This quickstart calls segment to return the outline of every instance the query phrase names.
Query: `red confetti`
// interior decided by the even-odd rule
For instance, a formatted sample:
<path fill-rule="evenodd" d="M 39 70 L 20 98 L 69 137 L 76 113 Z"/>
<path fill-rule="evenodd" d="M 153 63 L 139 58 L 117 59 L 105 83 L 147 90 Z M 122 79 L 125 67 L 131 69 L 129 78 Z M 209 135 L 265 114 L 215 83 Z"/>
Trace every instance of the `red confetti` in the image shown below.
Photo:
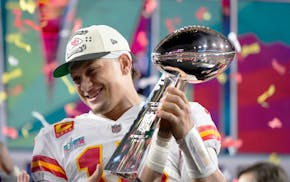
<path fill-rule="evenodd" d="M 70 104 L 65 105 L 64 109 L 65 109 L 66 114 L 70 116 L 77 116 L 81 114 L 81 112 L 80 112 L 76 110 L 75 111 L 76 105 L 74 103 L 70 103 Z"/>
<path fill-rule="evenodd" d="M 222 147 L 227 148 L 231 147 L 240 148 L 242 145 L 242 140 L 239 139 L 235 140 L 231 137 L 227 137 L 223 138 L 221 143 Z"/>
<path fill-rule="evenodd" d="M 6 136 L 10 137 L 12 139 L 17 139 L 18 137 L 18 132 L 15 128 L 9 127 L 5 127 L 2 129 L 2 133 Z"/>
<path fill-rule="evenodd" d="M 241 83 L 242 81 L 242 75 L 241 74 L 237 72 L 238 73 L 233 73 L 231 76 L 232 78 L 236 80 L 237 83 Z"/>
<path fill-rule="evenodd" d="M 207 8 L 205 7 L 200 7 L 198 11 L 197 11 L 195 15 L 198 20 L 201 21 L 204 19 L 204 12 L 205 14 L 207 12 Z"/>
<path fill-rule="evenodd" d="M 137 40 L 142 47 L 146 47 L 148 44 L 148 42 L 146 34 L 144 31 L 140 31 L 139 33 L 138 31 Z"/>
<path fill-rule="evenodd" d="M 30 27 L 36 31 L 40 31 L 41 29 L 41 27 L 40 26 L 35 24 L 32 20 L 26 19 L 24 21 L 25 25 L 26 24 L 30 26 Z"/>

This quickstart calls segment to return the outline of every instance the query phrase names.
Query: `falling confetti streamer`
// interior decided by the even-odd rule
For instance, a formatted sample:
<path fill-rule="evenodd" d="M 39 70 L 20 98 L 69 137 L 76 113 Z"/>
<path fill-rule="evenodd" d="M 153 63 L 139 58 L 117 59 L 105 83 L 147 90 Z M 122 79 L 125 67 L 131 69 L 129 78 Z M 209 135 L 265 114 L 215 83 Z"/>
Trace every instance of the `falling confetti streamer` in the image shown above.
<path fill-rule="evenodd" d="M 257 98 L 257 102 L 263 107 L 268 107 L 268 103 L 266 102 L 265 101 L 274 94 L 276 89 L 275 90 L 275 85 L 271 84 L 267 90 Z"/>
<path fill-rule="evenodd" d="M 44 127 L 48 126 L 49 124 L 45 119 L 43 115 L 36 111 L 32 111 L 32 116 L 33 116 L 41 122 Z"/>
<path fill-rule="evenodd" d="M 69 80 L 66 76 L 62 76 L 64 77 L 61 77 L 62 81 L 64 82 L 67 87 L 70 94 L 72 95 L 76 93 L 76 90 L 74 86 Z"/>
<path fill-rule="evenodd" d="M 278 61 L 276 59 L 272 59 L 272 65 L 273 69 L 277 71 L 280 75 L 284 75 L 286 72 L 286 70 L 285 66 L 282 65 L 278 63 Z"/>
<path fill-rule="evenodd" d="M 40 31 L 41 30 L 41 26 L 40 26 L 36 24 L 31 20 L 27 19 L 26 19 L 22 22 L 24 22 L 24 24 L 28 25 L 33 29 L 36 31 Z"/>
<path fill-rule="evenodd" d="M 22 76 L 22 70 L 19 68 L 17 68 L 12 71 L 7 73 L 7 72 L 2 75 L 2 81 L 5 85 L 6 84 L 12 80 L 18 78 Z"/>
<path fill-rule="evenodd" d="M 22 38 L 21 34 L 17 33 L 13 33 L 15 34 L 9 34 L 7 37 L 7 42 L 15 44 L 16 46 L 25 50 L 25 51 L 29 53 L 30 51 L 31 53 L 31 47 L 30 45 L 23 42 L 22 43 Z"/>

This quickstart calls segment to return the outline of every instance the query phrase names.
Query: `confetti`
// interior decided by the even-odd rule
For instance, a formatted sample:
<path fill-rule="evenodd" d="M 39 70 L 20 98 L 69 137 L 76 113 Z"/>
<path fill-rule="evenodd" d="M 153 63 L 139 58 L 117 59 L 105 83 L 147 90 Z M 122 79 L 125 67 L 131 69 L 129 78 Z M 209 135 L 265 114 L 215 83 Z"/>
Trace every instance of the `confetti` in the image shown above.
<path fill-rule="evenodd" d="M 241 53 L 242 57 L 244 57 L 244 58 L 251 54 L 256 54 L 260 53 L 261 49 L 259 44 L 257 43 L 252 43 L 254 44 L 246 45 L 242 46 Z"/>
<path fill-rule="evenodd" d="M 44 127 L 48 126 L 49 124 L 45 119 L 43 115 L 36 111 L 32 111 L 32 116 L 39 120 L 42 124 Z"/>
<path fill-rule="evenodd" d="M 217 76 L 217 79 L 220 84 L 225 84 L 225 83 L 227 80 L 227 75 L 225 73 L 221 73 L 221 74 Z"/>
<path fill-rule="evenodd" d="M 230 32 L 228 35 L 228 37 L 231 42 L 234 46 L 236 50 L 238 53 L 241 52 L 241 46 L 239 41 L 235 32 Z"/>
<path fill-rule="evenodd" d="M 23 42 L 22 41 L 22 36 L 18 33 L 13 33 L 15 34 L 10 34 L 8 35 L 6 40 L 8 41 L 6 42 L 13 43 L 17 46 L 17 47 L 25 49 L 25 51 L 29 53 L 30 51 L 31 53 L 31 47 L 30 45 Z"/>
<path fill-rule="evenodd" d="M 43 73 L 47 75 L 51 73 L 57 66 L 57 62 L 55 61 L 52 62 L 48 64 L 45 64 L 43 67 Z"/>
<path fill-rule="evenodd" d="M 14 25 L 17 29 L 18 28 L 22 27 L 22 22 L 21 18 L 22 14 L 21 10 L 17 9 L 13 9 L 12 13 L 13 13 L 15 17 Z"/>
<path fill-rule="evenodd" d="M 76 108 L 76 104 L 74 103 L 68 103 L 70 104 L 66 104 L 64 108 L 67 115 L 73 116 L 77 116 L 81 114 L 81 112 L 77 111 Z"/>
<path fill-rule="evenodd" d="M 18 66 L 18 62 L 19 63 L 18 59 L 13 56 L 9 55 L 8 58 L 8 63 L 12 66 Z"/>
<path fill-rule="evenodd" d="M 30 14 L 34 14 L 36 7 L 36 5 L 33 0 L 27 0 L 27 2 L 24 0 L 19 0 L 19 5 L 22 11 L 26 11 L 30 13 Z"/>
<path fill-rule="evenodd" d="M 265 101 L 274 94 L 276 89 L 275 90 L 275 85 L 271 84 L 268 89 L 257 98 L 257 102 L 263 107 L 268 107 L 268 103 L 266 102 Z"/>
<path fill-rule="evenodd" d="M 22 70 L 19 68 L 17 68 L 12 71 L 7 73 L 7 72 L 2 75 L 2 81 L 5 85 L 6 84 L 10 81 L 14 79 L 18 78 L 22 76 Z"/>
<path fill-rule="evenodd" d="M 12 139 L 17 139 L 18 137 L 18 132 L 15 128 L 4 126 L 2 129 L 2 133 L 6 136 L 10 137 Z"/>
<path fill-rule="evenodd" d="M 274 119 L 268 122 L 269 127 L 271 127 L 273 129 L 277 128 L 281 128 L 282 127 L 282 123 L 279 119 L 275 117 Z"/>
<path fill-rule="evenodd" d="M 40 26 L 36 24 L 31 20 L 27 19 L 26 18 L 23 22 L 28 25 L 33 29 L 36 31 L 40 31 L 41 30 L 41 26 Z"/>
<path fill-rule="evenodd" d="M 200 7 L 196 13 L 195 14 L 196 18 L 200 21 L 202 21 L 204 17 L 204 15 L 207 11 L 207 8 L 205 7 Z"/>
<path fill-rule="evenodd" d="M 142 47 L 146 47 L 148 44 L 148 42 L 146 34 L 144 31 L 140 31 L 139 33 L 138 31 L 137 40 Z"/>
<path fill-rule="evenodd" d="M 277 165 L 281 164 L 280 163 L 280 159 L 276 153 L 271 153 L 269 157 L 269 161 Z"/>
<path fill-rule="evenodd" d="M 6 92 L 2 91 L 0 93 L 0 104 L 6 100 L 7 99 L 7 95 Z"/>
<path fill-rule="evenodd" d="M 61 77 L 62 81 L 64 82 L 67 87 L 70 94 L 72 95 L 76 93 L 76 90 L 74 86 L 69 80 L 66 76 L 62 76 L 64 77 Z"/>
<path fill-rule="evenodd" d="M 145 8 L 144 8 L 146 15 L 144 16 L 148 15 L 146 16 L 151 15 L 153 14 L 153 13 L 156 9 L 158 5 L 156 0 L 147 0 L 146 5 L 145 3 Z"/>
<path fill-rule="evenodd" d="M 242 83 L 242 75 L 241 74 L 237 72 L 238 73 L 235 73 L 231 74 L 231 77 L 235 79 L 237 83 Z"/>
<path fill-rule="evenodd" d="M 174 19 L 167 19 L 165 20 L 165 24 L 167 28 L 169 33 L 173 32 L 176 28 L 174 27 L 180 23 L 180 21 L 179 17 L 175 17 Z"/>
<path fill-rule="evenodd" d="M 232 147 L 239 148 L 242 146 L 242 142 L 243 143 L 241 139 L 236 139 L 236 140 L 231 137 L 224 137 L 222 140 L 221 145 L 222 147 L 227 148 Z"/>
<path fill-rule="evenodd" d="M 9 96 L 16 96 L 20 94 L 23 90 L 23 89 L 22 85 L 19 84 L 14 87 L 8 90 L 7 92 Z"/>
<path fill-rule="evenodd" d="M 276 59 L 272 59 L 272 65 L 273 69 L 277 71 L 280 75 L 284 75 L 286 73 L 286 69 L 284 65 L 283 67 L 281 64 L 280 65 Z"/>

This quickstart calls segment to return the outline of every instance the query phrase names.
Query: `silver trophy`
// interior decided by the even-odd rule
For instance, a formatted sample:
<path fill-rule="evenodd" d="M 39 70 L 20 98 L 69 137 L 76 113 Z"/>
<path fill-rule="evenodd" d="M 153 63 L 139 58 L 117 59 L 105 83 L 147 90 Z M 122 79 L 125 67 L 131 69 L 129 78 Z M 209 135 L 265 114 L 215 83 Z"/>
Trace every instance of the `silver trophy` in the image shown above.
<path fill-rule="evenodd" d="M 159 80 L 146 100 L 144 105 L 140 111 L 129 131 L 124 137 L 119 145 L 106 165 L 105 170 L 122 177 L 130 181 L 140 181 L 137 176 L 143 167 L 142 165 L 146 159 L 147 149 L 151 141 L 152 136 L 159 121 L 155 114 L 156 109 L 165 90 L 169 86 L 173 85 L 183 90 L 186 88 L 187 83 L 199 83 L 204 82 L 216 77 L 226 69 L 234 59 L 236 55 L 235 49 L 231 42 L 224 36 L 220 33 L 213 30 L 207 27 L 199 26 L 188 26 L 176 30 L 168 35 L 162 40 L 158 44 L 153 51 L 152 56 L 152 60 L 162 74 Z"/>

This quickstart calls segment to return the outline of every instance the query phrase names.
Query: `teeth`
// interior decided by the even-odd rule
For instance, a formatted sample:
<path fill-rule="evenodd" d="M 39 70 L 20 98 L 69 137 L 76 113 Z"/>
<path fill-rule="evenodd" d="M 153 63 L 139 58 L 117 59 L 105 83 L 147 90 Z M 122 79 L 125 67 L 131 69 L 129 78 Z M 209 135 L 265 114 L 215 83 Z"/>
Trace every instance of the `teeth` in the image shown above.
<path fill-rule="evenodd" d="M 98 90 L 97 91 L 97 92 L 92 95 L 87 95 L 86 97 L 89 99 L 95 98 L 100 92 L 102 90 L 100 89 Z"/>

